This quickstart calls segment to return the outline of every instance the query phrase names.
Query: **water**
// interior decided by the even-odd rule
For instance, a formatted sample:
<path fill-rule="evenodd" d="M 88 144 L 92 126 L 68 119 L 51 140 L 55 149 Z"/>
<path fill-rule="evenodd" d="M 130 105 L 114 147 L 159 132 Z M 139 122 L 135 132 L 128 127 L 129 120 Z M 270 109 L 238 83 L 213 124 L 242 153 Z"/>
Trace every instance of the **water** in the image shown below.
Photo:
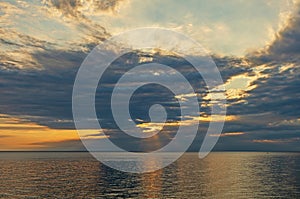
<path fill-rule="evenodd" d="M 145 174 L 136 174 L 124 173 L 108 168 L 91 157 L 88 153 L 38 152 L 32 153 L 26 152 L 20 153 L 0 152 L 0 198 L 182 198 L 287 198 L 300 198 L 300 153 L 241 153 L 224 152 L 220 153 L 212 153 L 203 160 L 199 160 L 196 153 L 187 153 L 175 163 L 159 171 Z"/>

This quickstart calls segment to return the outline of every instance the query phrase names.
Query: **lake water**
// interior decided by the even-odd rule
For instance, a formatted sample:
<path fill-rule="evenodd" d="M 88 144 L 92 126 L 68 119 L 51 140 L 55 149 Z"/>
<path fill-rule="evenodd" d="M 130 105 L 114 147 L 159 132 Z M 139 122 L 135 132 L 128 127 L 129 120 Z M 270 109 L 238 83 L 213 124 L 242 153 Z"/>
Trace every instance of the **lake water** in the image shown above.
<path fill-rule="evenodd" d="M 204 159 L 200 160 L 196 153 L 187 153 L 173 164 L 159 171 L 143 174 L 131 174 L 114 170 L 98 162 L 87 153 L 53 152 L 0 152 L 0 198 L 178 198 L 182 199 L 189 198 L 291 198 L 300 198 L 300 153 L 230 152 L 217 152 L 211 153 Z"/>

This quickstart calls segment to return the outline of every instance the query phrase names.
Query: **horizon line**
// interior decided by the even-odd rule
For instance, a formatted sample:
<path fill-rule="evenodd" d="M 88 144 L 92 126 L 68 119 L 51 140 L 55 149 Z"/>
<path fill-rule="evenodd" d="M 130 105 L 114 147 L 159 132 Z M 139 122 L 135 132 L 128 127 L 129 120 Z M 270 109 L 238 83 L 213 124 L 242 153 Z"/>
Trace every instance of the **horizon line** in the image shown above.
<path fill-rule="evenodd" d="M 209 153 L 224 152 L 257 152 L 274 153 L 282 152 L 285 153 L 300 153 L 300 151 L 285 151 L 275 150 L 271 151 L 265 150 L 214 150 L 216 151 L 212 151 Z M 16 152 L 75 152 L 90 153 L 89 151 L 69 150 L 64 151 L 64 150 L 27 150 L 21 151 L 23 150 L 0 150 L 0 153 L 11 152 L 9 153 Z M 112 153 L 112 152 L 121 153 L 123 152 L 115 151 L 92 151 L 95 152 Z M 200 151 L 187 151 L 183 153 L 197 153 Z M 131 151 L 129 152 L 138 153 L 143 153 L 143 151 Z M 164 152 L 167 153 L 178 153 L 178 151 L 171 151 L 169 152 Z M 180 153 L 182 153 L 181 151 Z"/>

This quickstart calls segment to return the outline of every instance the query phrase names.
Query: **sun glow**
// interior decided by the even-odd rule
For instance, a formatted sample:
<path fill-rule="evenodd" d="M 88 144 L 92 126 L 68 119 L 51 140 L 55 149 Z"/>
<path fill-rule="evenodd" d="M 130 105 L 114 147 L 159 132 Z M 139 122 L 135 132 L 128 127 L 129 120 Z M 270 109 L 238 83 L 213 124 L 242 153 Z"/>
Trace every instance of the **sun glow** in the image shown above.
<path fill-rule="evenodd" d="M 57 142 L 69 140 L 79 140 L 78 134 L 77 134 L 76 130 L 70 129 L 53 129 L 46 126 L 40 125 L 36 123 L 25 121 L 19 118 L 1 114 L 0 117 L 0 136 L 1 150 L 21 150 L 41 149 L 47 147 L 46 144 L 48 142 Z"/>

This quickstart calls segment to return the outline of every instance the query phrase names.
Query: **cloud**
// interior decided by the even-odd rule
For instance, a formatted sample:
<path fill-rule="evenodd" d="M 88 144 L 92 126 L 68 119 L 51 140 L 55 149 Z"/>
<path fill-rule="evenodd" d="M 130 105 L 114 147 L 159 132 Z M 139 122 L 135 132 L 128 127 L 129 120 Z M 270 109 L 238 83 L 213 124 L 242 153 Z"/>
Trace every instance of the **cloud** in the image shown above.
<path fill-rule="evenodd" d="M 166 0 L 162 1 L 158 0 L 132 0 L 122 4 L 115 16 L 109 16 L 103 15 L 91 17 L 104 25 L 110 33 L 117 34 L 126 30 L 143 27 L 160 27 L 169 28 L 183 33 L 191 37 L 197 41 L 212 53 L 227 55 L 232 55 L 243 56 L 246 50 L 261 48 L 272 39 L 268 30 L 273 30 L 273 32 L 277 32 L 279 28 L 285 21 L 280 18 L 281 13 L 290 11 L 292 6 L 289 0 L 268 1 L 252 0 L 253 1 L 228 0 L 224 3 L 220 1 L 190 0 L 186 1 Z"/>
<path fill-rule="evenodd" d="M 44 70 L 46 66 L 43 65 L 42 56 L 38 61 L 35 55 L 40 54 L 51 54 L 51 52 L 59 52 L 66 53 L 74 51 L 84 53 L 88 52 L 95 46 L 109 36 L 104 27 L 93 21 L 83 16 L 80 18 L 65 19 L 53 12 L 53 4 L 49 5 L 49 9 L 40 3 L 38 2 L 33 2 L 13 1 L 11 2 L 0 2 L 1 7 L 0 24 L 1 22 L 0 33 L 0 55 L 1 59 L 0 68 L 3 70 L 14 70 L 18 69 L 27 70 Z M 76 6 L 80 1 L 61 1 L 63 5 L 68 4 Z M 51 58 L 51 63 L 57 67 L 59 63 L 55 64 L 54 62 L 58 55 L 53 54 Z M 60 5 L 59 0 L 56 4 Z M 64 65 L 60 65 L 60 67 L 64 67 Z M 62 7 L 62 10 L 67 10 Z M 45 3 L 47 5 L 51 2 Z"/>
<path fill-rule="evenodd" d="M 2 110 L 9 114 L 18 115 L 28 115 L 29 120 L 55 129 L 66 128 L 73 128 L 71 105 L 72 87 L 78 67 L 86 55 L 84 52 L 73 51 L 71 52 L 60 50 L 50 50 L 43 52 L 38 52 L 31 55 L 45 68 L 42 70 L 37 70 L 25 71 L 21 69 L 12 71 L 4 70 L 0 71 L 2 77 L 0 83 L 2 95 L 0 105 Z M 275 122 L 279 122 L 284 118 L 288 117 L 291 119 L 299 114 L 295 108 L 297 101 L 294 97 L 298 87 L 294 87 L 296 90 L 288 89 L 291 85 L 298 85 L 297 80 L 294 76 L 290 76 L 288 80 L 284 78 L 289 75 L 294 68 L 281 69 L 276 67 L 268 72 L 269 76 L 256 79 L 251 83 L 256 85 L 255 90 L 244 91 L 248 94 L 242 98 L 246 103 L 242 102 L 235 104 L 233 103 L 241 99 L 231 99 L 228 109 L 228 114 L 238 117 L 234 120 L 228 120 L 225 126 L 224 131 L 226 136 L 222 136 L 217 149 L 234 149 L 255 149 L 257 143 L 251 142 L 251 140 L 259 140 L 274 139 L 276 135 L 279 139 L 287 139 L 287 137 L 297 137 L 297 128 L 289 129 L 289 133 L 278 133 L 284 130 L 282 125 L 271 125 Z M 104 79 L 105 87 L 103 95 L 98 95 L 96 100 L 97 104 L 96 108 L 101 108 L 106 118 L 100 118 L 109 126 L 103 126 L 112 130 L 106 133 L 115 143 L 124 148 L 132 151 L 137 150 L 153 150 L 163 146 L 170 141 L 177 129 L 177 126 L 167 126 L 164 130 L 167 136 L 161 137 L 153 144 L 155 140 L 151 139 L 140 142 L 120 134 L 113 124 L 111 124 L 112 119 L 107 109 L 107 101 L 103 99 L 113 87 L 113 82 L 117 80 L 117 74 L 122 73 L 125 66 L 119 69 L 117 64 L 112 73 L 108 72 Z M 149 122 L 148 110 L 144 103 L 158 102 L 155 96 L 159 96 L 159 102 L 164 102 L 164 106 L 177 110 L 175 104 L 165 102 L 171 102 L 167 94 L 166 96 L 155 86 L 151 85 L 147 87 L 148 88 L 136 93 L 136 99 L 133 98 L 135 106 L 131 109 L 133 118 L 137 123 L 142 122 Z M 233 77 L 250 76 L 254 74 L 251 68 L 251 63 L 246 63 L 242 60 L 237 58 L 223 57 L 215 57 L 215 61 L 219 67 L 224 78 L 228 82 L 232 81 Z M 154 59 L 159 62 L 171 64 L 189 75 L 190 80 L 195 83 L 199 83 L 188 68 L 182 68 L 182 62 L 176 58 L 172 57 L 156 55 Z M 198 135 L 190 149 L 192 151 L 196 151 L 201 144 L 206 131 L 205 124 L 202 123 Z M 60 141 L 57 143 L 41 143 L 40 147 L 47 146 L 57 147 L 63 149 L 64 142 L 69 150 L 73 146 L 71 142 Z M 132 60 L 131 64 L 139 63 L 139 56 L 144 56 L 134 53 L 127 55 L 127 59 Z M 178 120 L 176 110 L 170 116 L 175 123 Z M 243 132 L 244 134 L 234 136 L 229 132 Z M 202 112 L 209 111 L 209 107 L 203 107 Z M 205 95 L 205 90 L 200 89 L 197 91 Z M 231 144 L 236 142 L 247 144 L 233 145 Z M 269 149 L 268 146 L 264 148 L 260 145 L 259 149 Z M 285 95 L 285 101 L 281 101 Z M 283 78 L 280 82 L 277 79 Z M 280 106 L 280 109 L 273 108 Z M 272 134 L 267 132 L 277 132 Z M 187 101 L 189 97 L 185 96 Z M 275 74 L 276 71 L 281 73 Z M 262 73 L 267 72 L 263 70 Z"/>
<path fill-rule="evenodd" d="M 68 135 L 74 128 L 72 117 L 72 92 L 74 80 L 79 67 L 89 51 L 97 44 L 109 36 L 102 24 L 98 24 L 90 15 L 90 9 L 97 14 L 105 12 L 113 12 L 121 1 L 76 1 L 53 0 L 44 2 L 47 8 L 43 13 L 40 5 L 34 4 L 25 8 L 17 3 L 13 5 L 9 3 L 0 10 L 4 13 L 0 20 L 5 25 L 0 28 L 0 95 L 0 111 L 17 118 L 17 125 L 9 123 L 0 125 L 0 131 L 9 130 L 17 131 L 19 136 L 23 137 L 23 131 L 31 129 L 37 134 L 39 139 L 46 137 L 36 131 L 40 130 L 49 134 L 48 139 L 60 132 Z M 298 34 L 300 29 L 298 12 L 286 28 L 277 35 L 276 39 L 270 47 L 264 51 L 246 58 L 230 57 L 223 57 L 216 54 L 213 57 L 219 68 L 227 88 L 228 104 L 228 119 L 221 137 L 216 149 L 273 149 L 268 144 L 284 144 L 285 149 L 299 149 L 294 144 L 297 140 L 298 134 L 300 87 L 298 53 L 297 45 L 300 38 Z M 167 54 L 153 53 L 150 58 L 141 52 L 133 52 L 116 61 L 114 67 L 102 78 L 103 89 L 98 88 L 96 99 L 96 109 L 103 114 L 98 116 L 99 121 L 105 123 L 106 134 L 116 143 L 129 150 L 154 150 L 168 143 L 173 138 L 178 126 L 170 124 L 177 124 L 180 118 L 178 103 L 162 88 L 155 85 L 149 85 L 140 89 L 132 99 L 132 117 L 137 125 L 144 126 L 146 130 L 157 130 L 158 125 L 150 121 L 148 109 L 152 103 L 163 103 L 169 112 L 169 125 L 165 126 L 164 131 L 165 135 L 140 142 L 120 133 L 113 120 L 109 106 L 109 97 L 115 83 L 123 72 L 136 64 L 146 63 L 154 61 L 172 66 L 182 72 L 190 80 L 193 85 L 199 85 L 197 90 L 204 106 L 200 109 L 204 119 L 210 111 L 209 101 L 204 83 L 191 67 L 183 60 Z M 26 146 L 69 150 L 83 150 L 78 140 L 65 137 L 58 140 L 43 140 L 26 142 Z M 198 150 L 207 128 L 208 118 L 201 123 L 197 137 L 190 149 L 194 151 Z M 33 28 L 23 21 L 16 20 L 13 16 L 18 14 L 27 20 L 32 9 L 36 9 L 36 14 L 41 17 L 31 17 Z M 2 131 L 1 138 L 9 143 L 14 139 Z M 102 138 L 103 133 L 94 133 L 90 132 L 90 137 Z M 180 97 L 187 101 L 192 95 L 188 93 Z M 127 64 L 120 65 L 122 58 Z M 11 27 L 13 21 L 19 25 Z M 222 10 L 230 10 L 235 8 L 226 8 Z M 188 124 L 188 119 L 182 122 Z M 50 32 L 54 29 L 59 32 Z M 167 74 L 159 74 L 163 77 Z"/>
<path fill-rule="evenodd" d="M 228 136 L 238 136 L 246 134 L 243 132 L 225 132 L 227 133 L 223 133 L 219 136 L 223 137 Z M 215 136 L 213 133 L 211 136 Z"/>
<path fill-rule="evenodd" d="M 295 142 L 299 142 L 300 138 L 295 138 L 291 139 L 269 139 L 257 140 L 253 140 L 254 143 L 266 143 L 271 144 L 275 143 L 275 144 Z"/>
<path fill-rule="evenodd" d="M 78 140 L 80 143 L 76 130 L 60 129 L 52 129 L 47 126 L 43 126 L 39 124 L 33 122 L 26 119 L 4 114 L 0 114 L 0 132 L 1 146 L 0 150 L 38 150 L 42 148 L 47 148 L 47 145 L 38 144 L 32 145 L 33 142 L 62 142 L 66 140 Z"/>
<path fill-rule="evenodd" d="M 298 48 L 300 39 L 300 19 L 299 15 L 300 11 L 299 3 L 296 12 L 291 16 L 287 24 L 276 36 L 274 41 L 264 49 L 247 56 L 252 64 L 251 70 L 258 72 L 260 77 L 253 82 L 256 88 L 249 92 L 244 102 L 228 108 L 228 112 L 232 114 L 245 114 L 243 115 L 268 113 L 272 114 L 263 118 L 262 121 L 266 121 L 264 125 L 255 126 L 258 131 L 263 129 L 267 131 L 281 132 L 281 139 L 283 140 L 292 133 L 294 137 L 298 137 L 297 121 L 300 116 L 299 111 L 299 87 L 300 83 L 299 78 L 300 70 L 299 66 L 300 62 L 299 57 L 300 49 Z M 245 121 L 244 126 L 247 131 L 247 121 Z M 289 130 L 289 134 L 283 133 Z M 262 137 L 267 133 L 262 133 Z M 254 119 L 257 125 L 258 121 Z M 251 131 L 255 131 L 254 127 Z"/>
<path fill-rule="evenodd" d="M 14 136 L 6 135 L 0 135 L 0 139 L 3 138 L 13 137 Z"/>
<path fill-rule="evenodd" d="M 295 12 L 289 15 L 287 14 L 286 18 L 289 18 L 288 22 L 280 32 L 276 34 L 273 42 L 268 46 L 266 48 L 251 55 L 253 59 L 259 63 L 266 62 L 275 62 L 280 63 L 284 62 L 286 63 L 295 62 L 299 63 L 300 41 L 300 2 L 298 2 L 296 6 Z"/>
<path fill-rule="evenodd" d="M 44 0 L 43 3 L 49 7 L 55 8 L 59 12 L 66 17 L 86 18 L 86 15 L 94 15 L 100 12 L 104 12 L 113 11 L 117 8 L 120 2 L 125 1 L 123 0 L 72 0 Z"/>

